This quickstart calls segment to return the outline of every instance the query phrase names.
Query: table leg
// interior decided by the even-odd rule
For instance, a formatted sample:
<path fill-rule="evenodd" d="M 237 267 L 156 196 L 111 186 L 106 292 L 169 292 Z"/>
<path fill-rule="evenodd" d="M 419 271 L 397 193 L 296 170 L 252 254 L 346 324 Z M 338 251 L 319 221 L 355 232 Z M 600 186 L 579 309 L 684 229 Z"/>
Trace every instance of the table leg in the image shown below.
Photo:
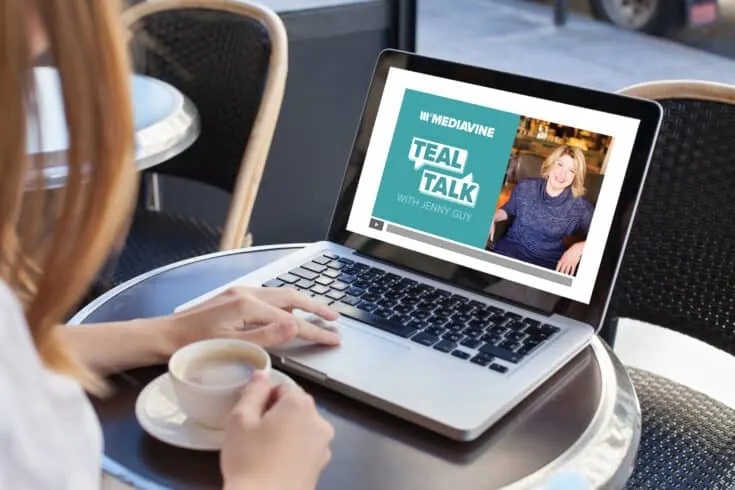
<path fill-rule="evenodd" d="M 158 174 L 151 172 L 144 172 L 141 178 L 138 199 L 138 208 L 154 211 L 161 211 L 160 183 Z"/>
<path fill-rule="evenodd" d="M 554 24 L 557 26 L 561 26 L 565 25 L 567 19 L 568 9 L 567 0 L 554 0 Z"/>

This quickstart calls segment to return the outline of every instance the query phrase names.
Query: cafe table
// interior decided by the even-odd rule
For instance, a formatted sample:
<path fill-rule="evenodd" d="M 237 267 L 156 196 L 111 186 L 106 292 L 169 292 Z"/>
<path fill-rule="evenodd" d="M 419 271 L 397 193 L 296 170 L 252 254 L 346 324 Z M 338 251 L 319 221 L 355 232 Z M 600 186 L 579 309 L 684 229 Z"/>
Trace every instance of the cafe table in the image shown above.
<path fill-rule="evenodd" d="M 135 131 L 135 166 L 141 171 L 161 163 L 181 153 L 195 141 L 199 134 L 199 118 L 193 103 L 174 87 L 162 81 L 142 75 L 131 75 L 131 86 Z M 43 66 L 34 68 L 37 103 L 37 117 L 29 117 L 28 136 L 26 154 L 43 156 L 45 184 L 46 188 L 53 189 L 63 187 L 68 173 L 66 163 L 68 144 L 68 136 L 59 74 L 56 68 Z"/>
<path fill-rule="evenodd" d="M 315 399 L 320 410 L 337 431 L 332 447 L 333 456 L 319 483 L 318 490 L 340 490 L 553 489 L 571 490 L 596 488 L 621 489 L 632 472 L 641 433 L 641 411 L 630 379 L 620 361 L 602 341 L 596 338 L 583 352 L 475 441 L 457 443 L 291 374 Z M 116 390 L 110 398 L 92 401 L 103 427 L 105 452 L 103 460 L 104 489 L 178 489 L 187 490 L 221 489 L 217 452 L 196 452 L 168 446 L 145 433 L 133 413 L 137 396 L 147 383 L 166 371 L 163 365 L 123 373 L 110 378 Z M 112 289 L 81 309 L 69 322 L 71 328 L 83 328 L 85 323 L 111 322 L 170 314 L 178 305 L 303 246 L 293 244 L 219 252 L 168 265 L 135 278 Z"/>

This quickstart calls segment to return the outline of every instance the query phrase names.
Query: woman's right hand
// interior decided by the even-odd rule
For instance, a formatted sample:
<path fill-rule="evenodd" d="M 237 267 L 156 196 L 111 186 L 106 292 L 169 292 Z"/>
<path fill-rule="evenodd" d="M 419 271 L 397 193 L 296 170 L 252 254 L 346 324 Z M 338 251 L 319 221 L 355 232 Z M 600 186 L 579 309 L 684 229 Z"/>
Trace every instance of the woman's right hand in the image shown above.
<path fill-rule="evenodd" d="M 226 428 L 226 434 L 220 460 L 226 490 L 314 490 L 320 474 L 331 458 L 329 446 L 334 434 L 332 426 L 318 414 L 313 398 L 296 385 L 284 384 L 272 389 L 265 373 L 257 372 L 244 390 L 241 399 L 232 412 Z"/>
<path fill-rule="evenodd" d="M 493 220 L 491 224 L 489 236 L 490 242 L 493 242 L 494 240 L 495 228 L 495 221 Z"/>

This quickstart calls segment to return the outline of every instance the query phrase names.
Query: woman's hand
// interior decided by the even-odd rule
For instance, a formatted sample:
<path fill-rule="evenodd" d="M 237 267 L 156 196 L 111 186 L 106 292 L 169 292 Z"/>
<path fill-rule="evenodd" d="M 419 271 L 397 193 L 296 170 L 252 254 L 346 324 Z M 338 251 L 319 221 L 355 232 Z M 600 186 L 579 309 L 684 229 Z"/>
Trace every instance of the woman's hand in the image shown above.
<path fill-rule="evenodd" d="M 557 264 L 556 271 L 564 274 L 571 275 L 575 274 L 583 252 L 585 242 L 578 242 L 567 249 Z"/>
<path fill-rule="evenodd" d="M 293 290 L 285 288 L 233 288 L 191 309 L 168 316 L 110 323 L 89 324 L 82 328 L 70 328 L 62 330 L 81 361 L 100 374 L 106 374 L 156 364 L 164 364 L 175 351 L 189 343 L 212 338 L 238 338 L 251 341 L 265 347 L 282 344 L 296 337 L 328 345 L 339 344 L 339 336 L 332 332 L 319 328 L 291 314 L 291 310 L 298 309 L 315 314 L 327 320 L 335 320 L 339 315 L 327 306 Z"/>
<path fill-rule="evenodd" d="M 190 309 L 171 315 L 168 327 L 173 351 L 192 342 L 213 338 L 237 338 L 253 342 L 264 347 L 268 347 L 282 344 L 297 337 L 327 345 L 337 345 L 340 340 L 336 333 L 322 329 L 290 313 L 296 309 L 315 314 L 327 320 L 336 320 L 339 314 L 322 303 L 289 288 L 261 288 L 237 287 L 228 290 Z"/>
<path fill-rule="evenodd" d="M 332 457 L 329 446 L 334 434 L 334 429 L 317 411 L 313 398 L 296 385 L 286 384 L 272 389 L 266 377 L 259 371 L 244 390 L 242 398 L 231 414 L 225 432 L 225 439 L 220 457 L 220 463 L 226 490 L 314 490 L 321 472 Z"/>

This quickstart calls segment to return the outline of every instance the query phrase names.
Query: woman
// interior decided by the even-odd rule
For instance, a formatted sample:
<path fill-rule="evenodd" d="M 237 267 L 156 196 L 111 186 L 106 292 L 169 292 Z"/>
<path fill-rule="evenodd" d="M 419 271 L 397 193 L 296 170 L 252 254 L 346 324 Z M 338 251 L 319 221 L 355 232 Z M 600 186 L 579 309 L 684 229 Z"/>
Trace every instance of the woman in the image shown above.
<path fill-rule="evenodd" d="M 560 146 L 553 151 L 541 166 L 541 178 L 524 179 L 516 185 L 507 203 L 495 212 L 490 231 L 490 241 L 494 239 L 495 223 L 507 220 L 512 215 L 514 219 L 507 233 L 495 242 L 494 252 L 542 267 L 552 269 L 563 274 L 574 275 L 576 271 L 584 249 L 585 241 L 579 242 L 564 250 L 563 239 L 580 231 L 588 232 L 593 213 L 593 206 L 584 198 L 585 188 L 586 162 L 583 152 L 578 148 L 570 146 Z"/>
<path fill-rule="evenodd" d="M 241 289 L 225 293 L 190 311 L 168 317 L 75 328 L 62 327 L 61 322 L 83 295 L 125 230 L 126 216 L 132 208 L 137 180 L 132 159 L 133 142 L 128 63 L 119 14 L 111 0 L 3 0 L 0 4 L 0 214 L 0 436 L 0 489 L 96 490 L 100 487 L 101 429 L 82 388 L 94 394 L 104 393 L 102 374 L 166 361 L 171 353 L 190 342 L 213 337 L 231 337 L 249 340 L 269 347 L 297 336 L 331 345 L 340 341 L 335 335 L 316 328 L 288 313 L 297 307 L 334 320 L 337 313 L 306 298 L 284 290 Z M 272 389 L 262 373 L 256 374 L 230 418 L 220 460 L 226 489 L 312 489 L 328 460 L 333 428 L 318 415 L 312 399 L 296 386 Z M 46 48 L 60 70 L 69 132 L 69 179 L 57 208 L 50 208 L 39 169 L 43 162 L 25 157 L 27 114 L 33 113 L 34 94 L 31 86 L 33 58 Z"/>

